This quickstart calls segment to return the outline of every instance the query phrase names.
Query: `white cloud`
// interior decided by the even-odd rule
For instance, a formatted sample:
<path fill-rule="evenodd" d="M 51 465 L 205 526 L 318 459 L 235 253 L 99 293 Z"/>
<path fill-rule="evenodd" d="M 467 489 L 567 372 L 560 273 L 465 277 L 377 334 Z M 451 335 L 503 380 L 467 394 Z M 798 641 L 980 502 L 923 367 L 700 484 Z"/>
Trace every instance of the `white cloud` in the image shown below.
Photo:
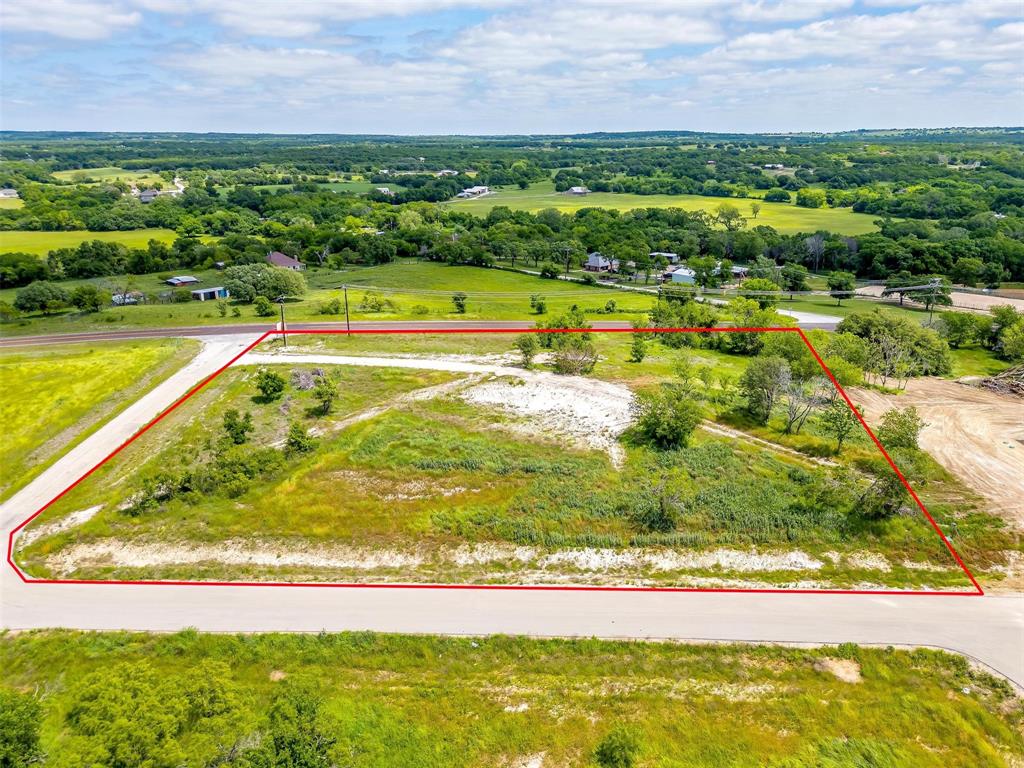
<path fill-rule="evenodd" d="M 746 21 L 780 22 L 791 21 L 799 21 L 818 18 L 853 7 L 854 0 L 749 0 L 740 5 L 733 14 L 736 18 Z"/>
<path fill-rule="evenodd" d="M 72 0 L 5 0 L 0 6 L 0 25 L 5 31 L 41 33 L 72 40 L 100 40 L 136 25 L 141 21 L 141 13 L 120 3 L 85 2 Z"/>

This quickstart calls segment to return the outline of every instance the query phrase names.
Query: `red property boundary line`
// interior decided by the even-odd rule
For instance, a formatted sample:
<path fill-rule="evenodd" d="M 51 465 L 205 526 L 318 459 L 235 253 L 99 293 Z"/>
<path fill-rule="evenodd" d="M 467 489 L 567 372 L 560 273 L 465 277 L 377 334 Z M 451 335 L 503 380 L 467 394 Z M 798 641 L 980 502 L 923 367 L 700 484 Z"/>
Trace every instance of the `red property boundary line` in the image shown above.
<path fill-rule="evenodd" d="M 265 332 L 224 365 L 197 384 L 59 494 L 12 530 L 8 539 L 7 562 L 24 584 L 162 585 L 189 586 L 290 587 L 388 589 L 438 589 L 461 590 L 633 592 L 695 592 L 718 593 L 886 595 L 980 596 L 984 594 L 981 586 L 874 433 L 803 331 L 795 327 L 715 327 L 711 328 L 645 328 L 645 333 L 794 333 L 798 335 L 892 469 L 974 588 L 966 591 L 875 589 L 808 589 L 661 587 L 563 585 L 502 585 L 402 583 L 256 582 L 160 580 L 38 579 L 27 577 L 14 562 L 14 541 L 18 531 L 88 478 L 102 466 L 208 385 L 223 372 L 269 337 L 287 335 L 501 334 L 542 333 L 634 333 L 637 329 L 627 328 L 586 329 L 580 328 L 566 329 L 489 328 L 479 329 L 424 329 L 274 330 Z"/>

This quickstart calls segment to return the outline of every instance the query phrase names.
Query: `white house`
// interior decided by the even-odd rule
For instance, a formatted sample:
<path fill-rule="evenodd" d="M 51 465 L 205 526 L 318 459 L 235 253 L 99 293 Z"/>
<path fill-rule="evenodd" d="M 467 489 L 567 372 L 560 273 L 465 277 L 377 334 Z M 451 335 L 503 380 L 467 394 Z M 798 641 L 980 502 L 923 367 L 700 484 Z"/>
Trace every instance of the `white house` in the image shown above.
<path fill-rule="evenodd" d="M 590 191 L 587 187 L 583 186 L 571 186 L 567 191 L 568 194 L 575 195 L 585 195 L 590 193 Z"/>
<path fill-rule="evenodd" d="M 460 198 L 466 198 L 477 197 L 488 194 L 490 193 L 489 186 L 476 185 L 465 189 L 456 195 Z"/>
<path fill-rule="evenodd" d="M 763 168 L 769 170 L 780 170 L 784 169 L 784 165 L 780 163 L 770 163 L 764 165 Z"/>
<path fill-rule="evenodd" d="M 583 265 L 584 270 L 594 272 L 604 272 L 613 270 L 613 261 L 604 256 L 598 252 L 593 252 L 588 254 L 587 263 Z"/>
<path fill-rule="evenodd" d="M 375 191 L 388 196 L 394 196 L 395 193 L 388 187 L 375 187 Z"/>
<path fill-rule="evenodd" d="M 687 267 L 681 267 L 671 272 L 671 283 L 693 285 L 695 282 L 695 272 Z"/>
<path fill-rule="evenodd" d="M 0 191 L 0 199 L 19 199 L 19 194 L 16 189 L 10 188 L 2 188 Z"/>

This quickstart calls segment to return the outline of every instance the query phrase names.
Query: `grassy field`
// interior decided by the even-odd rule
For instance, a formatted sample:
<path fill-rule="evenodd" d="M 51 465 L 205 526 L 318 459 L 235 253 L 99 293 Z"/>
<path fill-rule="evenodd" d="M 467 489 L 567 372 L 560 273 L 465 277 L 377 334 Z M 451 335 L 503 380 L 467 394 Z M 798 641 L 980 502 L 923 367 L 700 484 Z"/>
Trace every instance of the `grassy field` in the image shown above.
<path fill-rule="evenodd" d="M 533 319 L 529 296 L 536 294 L 546 297 L 549 315 L 564 311 L 576 303 L 597 319 L 629 319 L 653 306 L 654 296 L 579 285 L 500 270 L 409 261 L 368 268 L 353 268 L 342 271 L 310 269 L 305 274 L 311 290 L 301 299 L 286 304 L 288 322 L 343 322 L 344 311 L 326 314 L 321 311 L 331 300 L 344 298 L 340 286 L 349 285 L 350 314 L 353 319 L 379 320 L 498 319 Z M 213 302 L 191 302 L 179 304 L 157 304 L 109 308 L 91 315 L 73 313 L 51 316 L 36 315 L 2 326 L 2 333 L 11 335 L 147 327 L 169 327 L 249 322 L 267 325 L 277 319 L 258 318 L 250 305 L 235 305 L 223 318 Z M 130 278 L 131 288 L 148 293 L 167 291 L 158 274 Z M 182 271 L 197 276 L 205 286 L 222 285 L 224 277 L 219 271 Z M 127 284 L 123 278 L 101 278 L 63 283 L 69 289 L 82 281 L 109 288 Z M 450 296 L 460 290 L 468 295 L 465 314 L 456 313 Z M 14 302 L 16 289 L 0 290 L 0 301 Z M 615 312 L 602 314 L 609 300 L 615 300 Z"/>
<path fill-rule="evenodd" d="M 325 735 L 327 764 L 360 768 L 462 768 L 593 765 L 597 746 L 613 732 L 627 732 L 638 747 L 636 767 L 683 766 L 690 768 L 903 768 L 1011 768 L 1024 758 L 1021 702 L 1004 682 L 970 667 L 965 659 L 939 651 L 871 649 L 848 645 L 799 650 L 774 647 L 509 638 L 446 638 L 371 634 L 223 636 L 186 632 L 168 635 L 39 631 L 0 636 L 0 666 L 4 688 L 40 698 L 41 745 L 54 767 L 104 763 L 120 731 L 90 728 L 73 714 L 83 700 L 94 700 L 101 689 L 118 693 L 102 705 L 120 710 L 125 732 L 144 735 L 132 741 L 142 760 L 156 753 L 180 755 L 174 762 L 145 763 L 200 768 L 217 763 L 234 744 L 254 748 L 275 727 L 268 717 L 275 701 L 301 694 L 321 703 L 295 733 Z M 204 691 L 217 716 L 188 717 L 187 696 L 190 690 Z"/>
<path fill-rule="evenodd" d="M 74 247 L 83 242 L 96 240 L 120 243 L 129 248 L 145 248 L 151 239 L 168 244 L 174 241 L 177 236 L 173 230 L 165 229 L 138 229 L 140 230 L 94 232 L 85 230 L 63 231 L 36 231 L 10 230 L 0 231 L 0 252 L 23 252 L 45 256 L 49 251 L 60 248 Z"/>
<path fill-rule="evenodd" d="M 504 205 L 514 209 L 534 212 L 547 208 L 555 208 L 563 212 L 571 212 L 590 207 L 599 207 L 627 210 L 638 208 L 679 208 L 690 211 L 705 210 L 712 214 L 723 202 L 735 206 L 748 219 L 748 227 L 758 224 L 770 225 L 781 233 L 813 232 L 822 229 L 845 235 L 856 235 L 876 231 L 875 216 L 856 213 L 849 209 L 811 209 L 799 207 L 792 203 L 767 203 L 750 199 L 708 197 L 692 195 L 643 195 L 612 193 L 593 193 L 583 196 L 571 196 L 555 192 L 552 182 L 538 182 L 525 189 L 503 189 L 481 198 L 451 201 L 445 204 L 453 209 L 484 215 L 495 206 Z M 750 210 L 751 202 L 760 202 L 763 207 L 755 220 Z"/>
<path fill-rule="evenodd" d="M 155 184 L 161 184 L 164 190 L 173 187 L 172 182 L 151 171 L 134 171 L 116 167 L 99 167 L 73 170 L 57 171 L 52 174 L 55 178 L 63 181 L 83 183 L 108 183 L 116 181 L 122 181 L 136 185 L 140 188 L 147 188 Z M 83 180 L 87 178 L 91 180 L 87 182 Z"/>
<path fill-rule="evenodd" d="M 24 206 L 24 201 L 19 198 L 0 198 L 0 209 L 18 209 Z"/>
<path fill-rule="evenodd" d="M 189 360 L 197 348 L 196 342 L 175 339 L 104 344 L 96 347 L 85 345 L 52 346 L 0 351 L 0 380 L 4 394 L 0 399 L 0 421 L 4 426 L 4 439 L 0 445 L 0 499 L 11 494 L 145 391 Z"/>
<path fill-rule="evenodd" d="M 920 514 L 869 521 L 856 512 L 868 481 L 858 470 L 879 457 L 863 434 L 850 439 L 838 466 L 822 466 L 811 457 L 833 455 L 833 442 L 812 422 L 801 435 L 782 436 L 781 414 L 764 429 L 749 423 L 737 406 L 734 384 L 747 359 L 713 350 L 671 350 L 655 344 L 644 364 L 627 363 L 628 336 L 597 334 L 601 357 L 595 376 L 636 389 L 672 377 L 683 357 L 693 366 L 695 380 L 706 365 L 710 383 L 691 390 L 706 416 L 756 434 L 764 443 L 698 431 L 689 447 L 662 453 L 626 439 L 620 443 L 622 460 L 614 467 L 614 451 L 561 433 L 546 422 L 445 395 L 411 398 L 406 393 L 449 383 L 457 374 L 392 368 L 330 366 L 342 392 L 332 415 L 319 413 L 310 391 L 291 386 L 280 403 L 264 404 L 255 395 L 252 366 L 230 370 L 37 519 L 40 527 L 71 512 L 103 504 L 100 513 L 73 531 L 42 537 L 19 553 L 19 561 L 35 575 L 92 578 L 169 578 L 367 581 L 640 583 L 653 585 L 762 583 L 847 586 L 872 582 L 904 587 L 965 587 L 966 581 Z M 926 487 L 921 494 L 941 520 L 958 519 L 960 551 L 990 565 L 1015 543 L 936 465 L 912 473 Z M 302 337 L 292 351 L 329 348 L 354 354 L 498 354 L 509 351 L 512 336 L 428 336 L 416 337 Z M 794 552 L 819 561 L 815 567 L 788 562 L 752 569 L 718 560 L 720 549 L 760 552 L 770 560 Z M 254 430 L 247 446 L 226 450 L 221 422 L 230 408 L 253 413 Z M 185 561 L 175 554 L 143 568 L 109 556 L 124 546 L 190 552 Z M 276 450 L 295 421 L 318 438 L 317 448 L 307 455 L 282 455 Z M 651 526 L 641 511 L 667 504 L 682 511 L 669 528 Z M 150 489 L 176 487 L 188 475 L 187 490 L 142 504 Z M 291 382 L 315 366 L 294 364 L 275 366 Z M 496 403 L 515 398 L 517 385 L 498 378 L 485 386 L 506 386 Z M 620 552 L 613 566 L 592 565 L 602 552 Z M 545 397 L 565 397 L 555 376 Z M 237 480 L 254 462 L 270 468 Z M 252 559 L 248 549 L 286 554 Z M 861 556 L 864 551 L 884 560 L 884 567 Z M 653 568 L 647 551 L 662 559 Z M 609 407 L 611 394 L 596 396 Z"/>

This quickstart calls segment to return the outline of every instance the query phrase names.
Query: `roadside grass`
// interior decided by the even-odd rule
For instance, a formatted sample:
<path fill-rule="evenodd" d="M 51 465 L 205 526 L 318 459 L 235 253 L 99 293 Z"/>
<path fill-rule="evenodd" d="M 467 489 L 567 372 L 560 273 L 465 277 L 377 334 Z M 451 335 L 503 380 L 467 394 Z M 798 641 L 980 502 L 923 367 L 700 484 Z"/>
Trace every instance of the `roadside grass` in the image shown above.
<path fill-rule="evenodd" d="M 184 688 L 211 661 L 233 694 L 222 699 L 237 706 L 236 731 L 226 740 L 258 739 L 275 693 L 290 684 L 308 683 L 323 700 L 321 728 L 335 740 L 331 761 L 360 768 L 430 768 L 506 766 L 590 764 L 598 744 L 613 730 L 628 729 L 640 746 L 638 765 L 683 765 L 695 768 L 815 768 L 822 766 L 961 768 L 1016 766 L 1024 754 L 1024 708 L 1007 683 L 971 666 L 965 658 L 940 651 L 879 649 L 846 645 L 795 649 L 769 646 L 497 637 L 451 638 L 354 633 L 306 635 L 259 635 L 92 633 L 52 630 L 0 635 L 0 665 L 4 687 L 40 697 L 42 748 L 62 765 L 79 764 L 90 740 L 76 732 L 68 716 L 92 672 L 123 677 L 148 671 L 174 687 Z M 186 755 L 183 766 L 200 768 L 218 760 L 218 745 L 190 723 L 176 736 Z M 845 682 L 830 671 L 840 664 L 859 672 L 859 682 Z"/>
<path fill-rule="evenodd" d="M 410 402 L 352 423 L 347 417 L 415 388 L 451 381 L 459 375 L 401 369 L 330 366 L 343 391 L 333 417 L 317 417 L 310 394 L 292 389 L 278 404 L 255 404 L 251 366 L 230 370 L 45 513 L 40 523 L 101 503 L 106 508 L 79 528 L 33 542 L 18 557 L 36 576 L 46 572 L 46 559 L 66 546 L 109 539 L 159 542 L 291 541 L 294 546 L 345 546 L 426 554 L 426 566 L 348 574 L 343 567 L 291 569 L 299 578 L 330 579 L 343 571 L 349 580 L 453 580 L 504 581 L 521 578 L 506 561 L 462 570 L 436 558 L 458 546 L 495 543 L 552 552 L 571 548 L 700 550 L 721 547 L 775 551 L 800 550 L 833 562 L 820 571 L 770 573 L 763 580 L 822 578 L 833 584 L 854 585 L 862 576 L 854 553 L 867 550 L 887 557 L 894 567 L 873 577 L 895 586 L 964 586 L 965 580 L 921 514 L 865 522 L 856 511 L 868 481 L 855 468 L 876 456 L 855 438 L 835 469 L 762 446 L 697 431 L 689 447 L 665 453 L 626 443 L 627 465 L 617 473 L 603 452 L 573 448 L 555 436 L 521 432 L 518 418 L 449 398 Z M 136 517 L 116 511 L 162 472 L 194 469 L 213 457 L 223 414 L 230 407 L 253 411 L 256 429 L 249 442 L 255 446 L 280 446 L 290 421 L 297 420 L 319 433 L 320 445 L 309 457 L 289 459 L 280 473 L 251 483 L 240 496 L 184 495 Z M 671 377 L 678 358 L 725 369 L 727 379 L 740 369 L 740 358 L 702 349 L 663 354 L 655 344 L 650 364 L 609 363 L 607 378 L 645 387 Z M 717 381 L 708 392 L 694 391 L 708 415 L 811 455 L 831 455 L 829 444 L 810 427 L 804 435 L 780 437 L 777 423 L 761 430 L 729 414 Z M 1013 542 L 983 513 L 970 520 L 952 503 L 947 513 L 960 523 L 958 542 L 993 564 Z M 93 578 L 182 578 L 182 567 L 90 568 L 74 575 Z M 667 501 L 680 512 L 671 530 L 645 528 L 636 511 Z M 351 352 L 398 353 L 375 337 L 337 337 L 331 348 Z M 253 568 L 208 564 L 190 568 L 191 578 L 240 578 Z M 595 334 L 606 356 L 623 358 L 625 334 Z M 634 578 L 670 585 L 681 573 L 636 573 Z M 476 353 L 497 351 L 510 340 L 502 335 Z M 564 573 L 584 583 L 596 576 L 569 568 Z M 726 578 L 737 574 L 696 570 L 687 575 Z M 900 565 L 907 560 L 937 566 L 914 571 Z M 269 567 L 259 577 L 288 578 L 279 568 Z M 433 337 L 424 334 L 413 347 L 422 353 Z M 275 366 L 287 375 L 312 365 Z"/>
<path fill-rule="evenodd" d="M 140 171 L 128 170 L 118 167 L 97 167 L 53 172 L 52 176 L 58 180 L 85 184 L 100 183 L 108 183 L 116 181 L 122 181 L 135 184 L 141 188 L 145 188 L 158 183 L 165 189 L 172 188 L 172 182 L 165 179 L 153 171 Z M 88 182 L 80 181 L 86 178 L 92 179 Z"/>
<path fill-rule="evenodd" d="M 0 445 L 0 498 L 5 498 L 21 487 L 143 393 L 186 363 L 198 349 L 197 342 L 178 339 L 106 343 L 98 346 L 74 345 L 0 350 L 0 378 L 3 394 L 0 398 L 0 421 L 4 428 L 4 438 Z"/>
<path fill-rule="evenodd" d="M 152 228 L 121 231 L 90 231 L 86 230 L 54 231 L 0 230 L 0 252 L 23 252 L 45 257 L 51 250 L 76 247 L 83 242 L 97 240 L 122 244 L 129 248 L 145 248 L 151 239 L 168 245 L 177 238 L 177 234 L 171 229 Z"/>
<path fill-rule="evenodd" d="M 548 208 L 554 208 L 564 213 L 570 213 L 586 208 L 609 208 L 622 211 L 641 208 L 678 208 L 689 211 L 703 210 L 713 214 L 721 204 L 734 205 L 748 220 L 748 227 L 765 224 L 773 227 L 782 234 L 812 233 L 821 229 L 844 235 L 857 235 L 877 231 L 875 215 L 855 213 L 849 208 L 828 208 L 812 209 L 799 207 L 792 203 L 772 203 L 750 198 L 725 198 L 690 195 L 641 195 L 621 193 L 593 193 L 583 196 L 573 196 L 555 192 L 553 182 L 546 181 L 534 183 L 526 190 L 507 188 L 479 198 L 449 201 L 443 204 L 454 210 L 485 216 L 494 206 L 507 206 L 513 209 L 534 212 Z M 758 218 L 754 219 L 750 206 L 754 201 L 762 205 Z"/>
<path fill-rule="evenodd" d="M 1013 363 L 999 358 L 990 350 L 976 346 L 971 346 L 950 350 L 954 368 L 948 378 L 958 378 L 970 376 L 985 377 L 997 374 L 1010 367 Z"/>

